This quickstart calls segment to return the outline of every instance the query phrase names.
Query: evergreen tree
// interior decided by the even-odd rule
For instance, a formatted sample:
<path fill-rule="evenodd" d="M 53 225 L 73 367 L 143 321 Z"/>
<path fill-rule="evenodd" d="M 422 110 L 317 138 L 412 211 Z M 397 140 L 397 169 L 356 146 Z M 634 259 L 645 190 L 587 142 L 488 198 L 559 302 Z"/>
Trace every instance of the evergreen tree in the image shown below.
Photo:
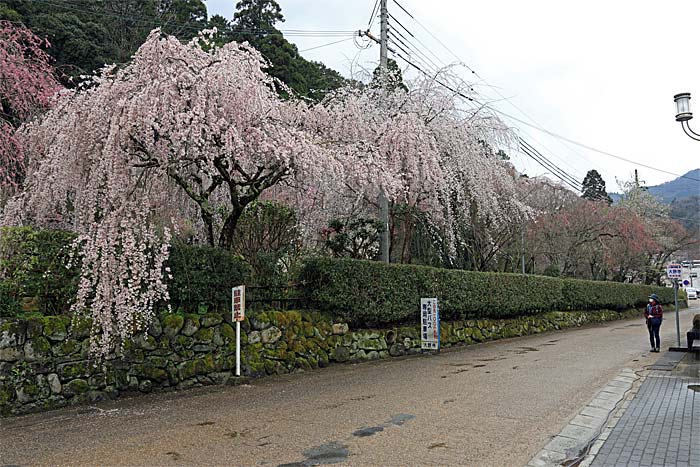
<path fill-rule="evenodd" d="M 606 191 L 606 185 L 600 174 L 595 170 L 589 170 L 583 181 L 583 189 L 582 198 L 594 201 L 605 201 L 608 205 L 612 204 L 612 200 Z"/>
<path fill-rule="evenodd" d="M 389 58 L 387 60 L 386 83 L 383 83 L 389 90 L 393 91 L 397 89 L 400 89 L 407 92 L 408 88 L 404 83 L 401 70 L 397 62 L 393 59 Z M 381 67 L 376 67 L 373 74 L 372 86 L 381 86 L 380 79 Z"/>
<path fill-rule="evenodd" d="M 343 86 L 347 82 L 340 74 L 320 63 L 306 60 L 300 55 L 296 46 L 285 39 L 281 31 L 276 28 L 277 24 L 285 21 L 278 3 L 274 0 L 242 0 L 237 3 L 231 26 L 232 30 L 232 38 L 238 42 L 247 41 L 255 48 L 262 53 L 263 57 L 269 61 L 270 65 L 267 72 L 287 85 L 298 95 L 317 101 L 321 100 L 328 92 Z"/>
<path fill-rule="evenodd" d="M 114 63 L 122 64 L 127 62 L 144 41 L 150 31 L 158 27 L 182 40 L 190 39 L 207 26 L 207 11 L 203 0 L 72 0 L 68 2 L 38 2 L 31 0 L 3 0 L 0 6 L 0 18 L 23 23 L 39 37 L 48 39 L 52 46 L 46 50 L 53 57 L 58 76 L 67 85 L 72 78 L 85 74 L 90 74 L 105 64 Z"/>
<path fill-rule="evenodd" d="M 236 6 L 236 11 L 233 17 L 233 21 L 239 30 L 258 31 L 263 31 L 269 33 L 277 33 L 275 26 L 278 22 L 284 22 L 285 20 L 281 12 L 281 8 L 275 0 L 240 0 Z"/>

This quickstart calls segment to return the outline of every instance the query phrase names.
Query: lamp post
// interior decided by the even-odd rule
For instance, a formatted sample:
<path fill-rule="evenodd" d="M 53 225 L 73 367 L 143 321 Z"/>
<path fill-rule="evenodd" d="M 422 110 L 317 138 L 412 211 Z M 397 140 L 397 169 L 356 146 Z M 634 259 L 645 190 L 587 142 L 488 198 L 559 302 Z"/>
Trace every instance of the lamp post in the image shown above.
<path fill-rule="evenodd" d="M 692 119 L 693 117 L 690 107 L 690 93 L 682 93 L 674 95 L 674 101 L 676 105 L 676 121 L 680 122 L 685 133 L 693 140 L 700 141 L 700 135 L 692 130 L 689 125 L 688 121 Z"/>

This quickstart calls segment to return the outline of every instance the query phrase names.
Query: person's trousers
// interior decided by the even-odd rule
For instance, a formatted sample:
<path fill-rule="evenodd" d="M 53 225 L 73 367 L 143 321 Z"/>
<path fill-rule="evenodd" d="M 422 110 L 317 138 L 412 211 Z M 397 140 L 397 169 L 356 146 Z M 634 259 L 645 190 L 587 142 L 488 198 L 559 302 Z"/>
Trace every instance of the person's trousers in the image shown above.
<path fill-rule="evenodd" d="M 649 332 L 650 344 L 652 349 L 660 349 L 660 335 L 659 333 L 662 319 L 658 318 L 651 318 L 649 321 L 648 328 Z"/>

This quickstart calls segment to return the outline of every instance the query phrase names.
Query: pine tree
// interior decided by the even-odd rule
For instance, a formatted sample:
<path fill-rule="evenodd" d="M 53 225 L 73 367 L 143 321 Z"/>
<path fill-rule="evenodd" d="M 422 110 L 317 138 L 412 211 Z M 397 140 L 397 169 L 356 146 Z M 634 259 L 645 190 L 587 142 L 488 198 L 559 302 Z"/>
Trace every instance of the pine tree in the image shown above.
<path fill-rule="evenodd" d="M 583 181 L 583 189 L 582 198 L 594 201 L 605 201 L 608 205 L 612 204 L 612 200 L 606 191 L 606 185 L 600 174 L 595 170 L 589 170 Z"/>

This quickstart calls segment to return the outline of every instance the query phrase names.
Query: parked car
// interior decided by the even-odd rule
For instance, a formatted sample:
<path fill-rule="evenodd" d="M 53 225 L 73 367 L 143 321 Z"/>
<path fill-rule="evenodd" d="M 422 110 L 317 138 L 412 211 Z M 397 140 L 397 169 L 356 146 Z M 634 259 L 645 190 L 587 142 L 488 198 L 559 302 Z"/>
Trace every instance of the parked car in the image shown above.
<path fill-rule="evenodd" d="M 690 299 L 696 299 L 698 298 L 697 289 L 691 287 L 687 287 L 685 290 L 687 295 L 687 298 Z"/>

